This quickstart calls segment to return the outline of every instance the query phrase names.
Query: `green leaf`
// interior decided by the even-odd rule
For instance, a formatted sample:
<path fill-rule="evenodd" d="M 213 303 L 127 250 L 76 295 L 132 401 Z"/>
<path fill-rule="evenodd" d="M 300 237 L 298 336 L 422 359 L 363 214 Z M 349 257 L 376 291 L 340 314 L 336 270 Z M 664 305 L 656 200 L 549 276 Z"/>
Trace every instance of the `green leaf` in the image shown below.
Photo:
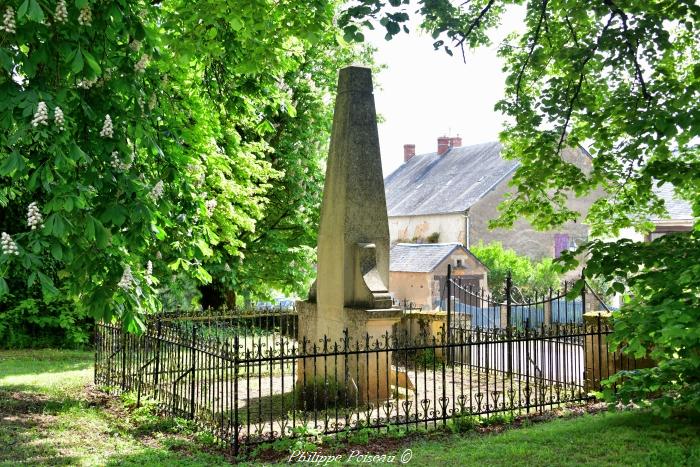
<path fill-rule="evenodd" d="M 71 64 L 71 69 L 73 73 L 79 73 L 84 67 L 84 63 L 81 50 L 78 50 L 76 53 L 74 58 Z"/>
<path fill-rule="evenodd" d="M 13 64 L 12 60 L 8 54 L 2 49 L 0 47 L 0 66 L 2 66 L 5 70 L 9 72 L 12 70 Z"/>
<path fill-rule="evenodd" d="M 8 285 L 6 281 L 3 277 L 0 277 L 0 297 L 4 296 L 5 294 L 9 293 L 9 289 Z"/>
<path fill-rule="evenodd" d="M 46 220 L 45 225 L 45 229 L 46 233 L 58 237 L 62 237 L 65 232 L 65 222 L 62 216 L 57 213 L 52 213 Z"/>
<path fill-rule="evenodd" d="M 59 293 L 58 289 L 54 285 L 53 280 L 42 272 L 38 272 L 39 280 L 42 288 L 42 292 L 45 297 L 50 298 L 57 296 Z"/>
<path fill-rule="evenodd" d="M 213 251 L 205 241 L 201 239 L 198 239 L 196 243 L 197 246 L 205 257 L 208 257 L 213 255 Z"/>
<path fill-rule="evenodd" d="M 63 258 L 63 251 L 62 246 L 58 243 L 53 243 L 51 246 L 51 253 L 54 258 L 59 261 Z"/>
<path fill-rule="evenodd" d="M 86 161 L 87 159 L 87 155 L 82 150 L 76 143 L 72 143 L 69 153 L 71 159 L 75 161 L 75 162 Z"/>
<path fill-rule="evenodd" d="M 109 244 L 111 236 L 109 230 L 105 228 L 103 224 L 97 220 L 95 220 L 95 231 L 96 245 L 102 249 L 106 248 Z"/>
<path fill-rule="evenodd" d="M 95 238 L 95 223 L 98 221 L 91 216 L 89 216 L 86 223 L 86 228 L 85 233 L 86 237 L 89 241 L 93 241 Z"/>
<path fill-rule="evenodd" d="M 9 176 L 13 175 L 16 171 L 22 171 L 25 167 L 24 161 L 22 157 L 17 151 L 11 153 L 0 166 L 0 176 Z"/>
<path fill-rule="evenodd" d="M 92 54 L 85 50 L 84 51 L 83 49 L 82 54 L 87 62 L 89 67 L 95 72 L 98 76 L 101 75 L 101 69 L 99 65 L 95 59 Z"/>
<path fill-rule="evenodd" d="M 229 23 L 234 31 L 238 31 L 242 29 L 244 25 L 243 21 L 238 17 L 233 16 L 235 17 L 233 17 L 229 19 Z"/>
<path fill-rule="evenodd" d="M 100 217 L 101 222 L 110 222 L 116 226 L 121 226 L 125 222 L 127 215 L 127 211 L 121 206 L 117 204 L 110 204 L 106 209 Z"/>
<path fill-rule="evenodd" d="M 211 282 L 212 281 L 212 277 L 203 267 L 199 266 L 195 272 L 195 275 L 200 281 L 201 282 L 206 284 Z"/>
<path fill-rule="evenodd" d="M 29 0 L 25 0 L 20 6 L 17 11 L 17 19 L 19 20 L 23 18 L 26 14 L 29 6 Z"/>
<path fill-rule="evenodd" d="M 38 0 L 30 0 L 28 14 L 28 18 L 36 22 L 42 22 L 44 19 L 44 15 L 43 11 L 37 1 Z"/>

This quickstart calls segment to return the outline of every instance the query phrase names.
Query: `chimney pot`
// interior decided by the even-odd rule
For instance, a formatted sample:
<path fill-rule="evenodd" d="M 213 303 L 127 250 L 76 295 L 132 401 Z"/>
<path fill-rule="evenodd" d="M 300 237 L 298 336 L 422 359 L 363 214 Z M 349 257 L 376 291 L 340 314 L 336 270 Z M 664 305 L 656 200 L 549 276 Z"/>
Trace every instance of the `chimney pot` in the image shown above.
<path fill-rule="evenodd" d="M 415 144 L 404 144 L 403 149 L 404 147 L 404 162 L 408 162 L 414 155 L 415 157 Z"/>

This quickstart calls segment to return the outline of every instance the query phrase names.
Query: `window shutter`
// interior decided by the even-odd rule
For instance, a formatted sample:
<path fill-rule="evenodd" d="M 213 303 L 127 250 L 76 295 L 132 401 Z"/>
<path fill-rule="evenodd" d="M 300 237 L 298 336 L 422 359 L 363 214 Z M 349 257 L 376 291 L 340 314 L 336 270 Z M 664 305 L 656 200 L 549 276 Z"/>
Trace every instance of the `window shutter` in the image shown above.
<path fill-rule="evenodd" d="M 562 252 L 568 249 L 569 245 L 569 234 L 554 234 L 554 257 L 559 258 Z"/>

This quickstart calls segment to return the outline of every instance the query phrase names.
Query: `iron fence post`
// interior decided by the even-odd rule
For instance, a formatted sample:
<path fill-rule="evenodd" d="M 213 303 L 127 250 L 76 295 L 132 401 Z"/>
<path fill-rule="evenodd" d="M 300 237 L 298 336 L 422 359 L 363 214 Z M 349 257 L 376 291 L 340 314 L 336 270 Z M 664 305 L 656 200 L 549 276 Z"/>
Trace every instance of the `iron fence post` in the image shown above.
<path fill-rule="evenodd" d="M 154 395 L 157 397 L 159 386 L 158 388 L 159 382 L 160 360 L 160 356 L 162 333 L 162 321 L 161 317 L 158 317 L 156 327 L 157 325 L 156 349 L 155 362 L 154 385 Z"/>
<path fill-rule="evenodd" d="M 190 403 L 190 418 L 194 420 L 195 412 L 195 395 L 196 373 L 196 335 L 197 327 L 195 323 L 192 328 L 191 355 L 192 360 L 191 364 L 191 368 Z"/>
<path fill-rule="evenodd" d="M 234 372 L 233 404 L 233 413 L 234 417 L 233 424 L 233 446 L 234 456 L 237 457 L 239 453 L 238 424 L 239 425 L 238 395 L 238 381 L 239 357 L 239 336 L 237 332 L 234 336 Z"/>
<path fill-rule="evenodd" d="M 508 271 L 506 278 L 506 288 L 505 292 L 506 298 L 506 328 L 508 343 L 508 373 L 512 375 L 512 300 L 511 296 L 512 290 L 512 278 L 511 271 Z"/>
<path fill-rule="evenodd" d="M 583 284 L 581 290 L 582 311 L 581 309 L 582 317 L 586 312 L 586 289 L 585 272 L 585 268 L 583 268 L 581 272 L 581 280 Z"/>
<path fill-rule="evenodd" d="M 452 322 L 451 313 L 452 315 L 452 267 L 450 263 L 447 266 L 446 291 L 447 289 L 447 314 L 446 321 L 447 333 L 445 341 L 448 345 L 447 352 L 448 357 L 448 361 L 451 365 L 453 362 L 453 356 L 449 344 L 451 341 L 450 337 Z"/>
<path fill-rule="evenodd" d="M 99 333 L 99 323 L 96 319 L 94 327 L 94 345 L 95 349 L 93 373 L 93 380 L 94 384 L 97 384 L 98 373 L 97 368 L 98 370 L 98 353 L 101 345 L 101 341 Z"/>
<path fill-rule="evenodd" d="M 122 345 L 121 349 L 122 353 L 122 360 L 121 371 L 122 369 L 121 386 L 122 390 L 126 390 L 126 346 L 127 334 L 122 329 Z"/>

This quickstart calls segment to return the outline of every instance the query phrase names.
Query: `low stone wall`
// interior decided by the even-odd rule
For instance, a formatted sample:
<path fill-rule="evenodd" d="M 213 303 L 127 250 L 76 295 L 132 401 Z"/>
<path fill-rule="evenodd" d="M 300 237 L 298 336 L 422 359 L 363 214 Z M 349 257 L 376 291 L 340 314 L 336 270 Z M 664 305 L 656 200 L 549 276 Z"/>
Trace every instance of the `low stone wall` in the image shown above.
<path fill-rule="evenodd" d="M 443 337 L 447 328 L 447 312 L 441 311 L 407 310 L 403 315 L 400 322 L 394 325 L 394 334 L 402 338 L 407 338 L 412 342 L 432 342 L 433 337 L 438 345 L 443 341 Z"/>
<path fill-rule="evenodd" d="M 639 368 L 648 368 L 654 366 L 654 362 L 649 358 L 637 359 L 625 355 L 608 340 L 612 328 L 611 313 L 606 311 L 587 311 L 583 316 L 585 327 L 594 331 L 590 334 L 585 336 L 584 347 L 585 355 L 584 386 L 587 391 L 600 391 L 602 381 L 622 370 L 631 370 Z"/>

